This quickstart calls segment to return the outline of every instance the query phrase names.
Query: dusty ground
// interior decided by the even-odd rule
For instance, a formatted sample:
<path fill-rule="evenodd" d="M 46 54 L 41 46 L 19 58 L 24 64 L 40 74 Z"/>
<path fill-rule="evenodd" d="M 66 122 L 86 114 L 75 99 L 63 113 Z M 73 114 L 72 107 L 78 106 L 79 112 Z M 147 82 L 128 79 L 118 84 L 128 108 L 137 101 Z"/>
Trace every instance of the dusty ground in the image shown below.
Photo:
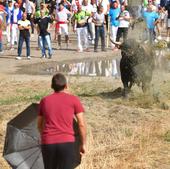
<path fill-rule="evenodd" d="M 69 90 L 80 97 L 86 109 L 86 115 L 88 132 L 87 143 L 87 152 L 79 168 L 80 169 L 170 169 L 170 83 L 170 72 L 157 70 L 154 74 L 151 91 L 150 93 L 144 95 L 140 89 L 135 86 L 128 99 L 123 99 L 121 96 L 121 89 L 122 85 L 120 79 L 114 79 L 110 77 L 92 77 L 68 76 L 70 86 Z M 40 51 L 36 50 L 36 38 L 32 38 L 32 59 L 29 61 L 25 59 L 19 61 L 15 61 L 16 51 L 5 51 L 5 53 L 0 56 L 0 151 L 1 155 L 0 160 L 0 169 L 9 169 L 9 166 L 2 157 L 6 126 L 7 122 L 23 110 L 27 106 L 33 102 L 38 102 L 42 97 L 50 92 L 50 84 L 51 76 L 47 75 L 31 75 L 23 74 L 20 66 L 29 65 L 32 70 L 32 64 L 37 63 L 41 64 L 53 61 L 59 62 L 73 59 L 101 57 L 109 57 L 113 55 L 117 57 L 120 52 L 114 53 L 110 50 L 105 53 L 98 53 L 88 52 L 78 53 L 74 50 L 54 50 L 54 54 L 52 60 L 45 59 L 45 60 L 40 59 Z M 70 44 L 74 49 L 76 49 L 75 44 Z M 53 48 L 57 45 L 53 42 Z"/>

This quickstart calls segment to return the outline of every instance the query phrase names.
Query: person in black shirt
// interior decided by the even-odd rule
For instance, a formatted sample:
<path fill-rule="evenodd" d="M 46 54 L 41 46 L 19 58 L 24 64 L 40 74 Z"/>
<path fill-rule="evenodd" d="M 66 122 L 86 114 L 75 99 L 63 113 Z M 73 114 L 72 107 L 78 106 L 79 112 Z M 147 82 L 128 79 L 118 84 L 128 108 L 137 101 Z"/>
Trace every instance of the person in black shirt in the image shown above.
<path fill-rule="evenodd" d="M 40 46 L 42 54 L 41 58 L 42 57 L 43 58 L 47 57 L 46 54 L 46 49 L 45 47 L 47 44 L 48 48 L 48 53 L 49 57 L 47 58 L 51 59 L 52 55 L 52 51 L 51 42 L 50 34 L 47 30 L 48 28 L 48 24 L 53 22 L 53 18 L 49 18 L 51 17 L 45 15 L 45 10 L 41 10 L 40 12 L 41 16 L 41 18 L 37 18 L 35 21 L 35 25 L 36 24 L 38 25 L 39 39 Z"/>
<path fill-rule="evenodd" d="M 19 20 L 18 23 L 18 27 L 20 31 L 19 37 L 18 50 L 18 56 L 15 58 L 18 60 L 22 59 L 21 58 L 22 48 L 24 40 L 26 43 L 26 51 L 27 59 L 31 59 L 30 54 L 30 34 L 29 29 L 31 28 L 31 24 L 29 20 L 27 20 L 27 14 L 25 13 L 23 13 L 22 18 L 22 20 Z"/>

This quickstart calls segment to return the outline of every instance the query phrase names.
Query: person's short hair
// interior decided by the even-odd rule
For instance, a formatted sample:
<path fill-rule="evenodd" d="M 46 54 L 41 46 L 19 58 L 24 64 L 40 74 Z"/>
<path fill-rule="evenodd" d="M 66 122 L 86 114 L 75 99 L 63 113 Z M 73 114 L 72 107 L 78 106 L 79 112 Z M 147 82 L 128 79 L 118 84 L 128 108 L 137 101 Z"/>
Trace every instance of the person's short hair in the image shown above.
<path fill-rule="evenodd" d="M 67 82 L 66 78 L 63 74 L 59 73 L 55 74 L 52 78 L 51 88 L 56 92 L 59 92 L 63 90 L 66 86 Z"/>

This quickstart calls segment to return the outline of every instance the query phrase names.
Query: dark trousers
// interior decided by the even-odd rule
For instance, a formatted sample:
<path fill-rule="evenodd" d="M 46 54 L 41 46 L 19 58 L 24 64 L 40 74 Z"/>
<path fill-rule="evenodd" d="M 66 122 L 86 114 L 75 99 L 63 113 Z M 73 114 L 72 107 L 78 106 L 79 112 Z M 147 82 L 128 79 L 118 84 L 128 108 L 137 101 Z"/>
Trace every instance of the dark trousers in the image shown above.
<path fill-rule="evenodd" d="M 24 37 L 20 35 L 19 37 L 18 50 L 18 56 L 21 56 L 23 43 L 25 40 L 26 44 L 26 55 L 29 56 L 30 56 L 30 36 Z"/>
<path fill-rule="evenodd" d="M 75 148 L 75 144 L 70 142 L 71 143 L 67 143 L 53 144 L 43 145 L 41 146 L 42 150 L 42 153 L 44 165 L 44 169 L 74 169 L 74 164 Z"/>
<path fill-rule="evenodd" d="M 30 21 L 31 25 L 31 33 L 34 34 L 34 19 L 30 16 L 32 16 L 32 13 L 28 13 L 27 15 L 27 19 Z"/>
<path fill-rule="evenodd" d="M 108 14 L 106 14 L 105 16 L 106 28 L 107 32 L 108 30 L 109 25 L 108 20 Z"/>
<path fill-rule="evenodd" d="M 105 48 L 105 32 L 104 25 L 100 26 L 95 26 L 95 41 L 94 50 L 97 50 L 98 46 L 99 37 L 101 37 L 101 47 L 103 51 Z"/>
<path fill-rule="evenodd" d="M 118 28 L 117 34 L 116 41 L 119 42 L 121 37 L 123 36 L 123 42 L 126 41 L 128 33 L 128 28 L 125 28 L 122 27 Z"/>
<path fill-rule="evenodd" d="M 0 39 L 0 51 L 1 53 L 3 49 L 2 46 L 2 41 Z"/>

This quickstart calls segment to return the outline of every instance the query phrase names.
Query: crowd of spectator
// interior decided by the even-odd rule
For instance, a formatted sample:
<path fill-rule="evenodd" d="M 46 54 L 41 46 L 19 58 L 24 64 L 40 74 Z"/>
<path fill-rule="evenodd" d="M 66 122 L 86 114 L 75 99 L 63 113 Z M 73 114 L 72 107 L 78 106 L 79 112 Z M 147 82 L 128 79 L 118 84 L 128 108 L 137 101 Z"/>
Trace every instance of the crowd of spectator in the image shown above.
<path fill-rule="evenodd" d="M 101 51 L 106 51 L 106 47 L 108 47 L 110 43 L 111 49 L 114 51 L 118 50 L 113 42 L 118 42 L 122 39 L 124 42 L 128 36 L 128 31 L 132 20 L 134 19 L 128 7 L 128 0 L 53 0 L 42 2 L 31 0 L 5 0 L 0 3 L 0 53 L 3 53 L 3 42 L 7 41 L 7 45 L 11 50 L 15 50 L 14 46 L 18 46 L 17 55 L 16 59 L 22 59 L 22 48 L 24 41 L 26 44 L 26 51 L 27 59 L 31 59 L 30 39 L 36 32 L 38 35 L 38 47 L 41 49 L 41 58 L 52 58 L 52 54 L 53 54 L 51 42 L 52 39 L 57 40 L 57 48 L 61 50 L 61 35 L 64 34 L 66 46 L 67 49 L 69 46 L 69 27 L 71 24 L 72 29 L 77 35 L 77 52 L 89 51 L 89 45 L 94 45 L 94 52 L 98 52 L 98 47 L 99 39 L 101 39 Z M 146 24 L 146 42 L 153 43 L 162 38 L 162 32 L 166 32 L 166 41 L 170 40 L 170 0 L 143 0 L 141 4 L 141 16 Z M 54 37 L 50 34 L 49 27 L 51 25 L 55 25 L 55 32 Z M 46 53 L 46 49 L 48 49 L 48 56 Z M 110 38 L 112 42 L 109 42 Z"/>

